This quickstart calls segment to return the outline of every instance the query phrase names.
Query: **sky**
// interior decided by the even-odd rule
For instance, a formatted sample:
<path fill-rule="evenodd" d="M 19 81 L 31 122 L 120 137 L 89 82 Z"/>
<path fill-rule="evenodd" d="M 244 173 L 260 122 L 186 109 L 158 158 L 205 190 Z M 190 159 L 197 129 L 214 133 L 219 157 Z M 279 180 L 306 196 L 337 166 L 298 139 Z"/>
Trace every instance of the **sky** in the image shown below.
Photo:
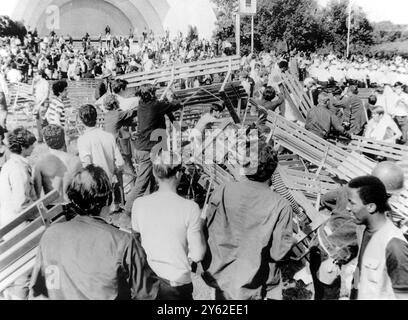
<path fill-rule="evenodd" d="M 355 4 L 361 6 L 366 13 L 369 19 L 376 22 L 388 20 L 394 23 L 399 24 L 408 24 L 408 0 L 354 0 Z M 0 15 L 11 15 L 18 1 L 19 0 L 0 0 Z M 317 0 L 320 4 L 325 5 L 330 1 L 328 0 Z"/>
<path fill-rule="evenodd" d="M 362 7 L 367 16 L 370 20 L 375 22 L 384 21 L 390 21 L 396 24 L 408 24 L 408 16 L 407 12 L 408 8 L 408 0 L 354 0 L 354 4 Z M 317 0 L 321 5 L 325 5 L 331 0 Z"/>

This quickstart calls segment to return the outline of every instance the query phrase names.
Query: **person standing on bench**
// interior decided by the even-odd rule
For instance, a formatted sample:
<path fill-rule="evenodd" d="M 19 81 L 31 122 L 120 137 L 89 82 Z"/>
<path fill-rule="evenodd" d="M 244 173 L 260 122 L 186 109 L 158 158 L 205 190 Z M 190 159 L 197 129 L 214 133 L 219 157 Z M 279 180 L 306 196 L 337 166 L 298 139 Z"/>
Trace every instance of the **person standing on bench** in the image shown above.
<path fill-rule="evenodd" d="M 0 173 L 0 227 L 3 227 L 16 218 L 26 208 L 32 203 L 36 201 L 37 197 L 34 188 L 32 173 L 32 169 L 27 159 L 33 151 L 36 140 L 35 136 L 29 131 L 22 127 L 20 127 L 11 132 L 8 137 L 8 141 L 9 151 L 11 152 L 9 160 L 4 165 Z"/>
<path fill-rule="evenodd" d="M 155 187 L 155 180 L 153 174 L 153 167 L 151 159 L 151 152 L 156 145 L 162 145 L 166 144 L 166 123 L 165 116 L 168 115 L 170 119 L 174 119 L 173 112 L 181 108 L 181 104 L 177 101 L 170 102 L 158 101 L 156 95 L 156 88 L 152 85 L 144 85 L 138 89 L 136 95 L 140 96 L 141 100 L 138 109 L 138 124 L 136 138 L 133 146 L 134 156 L 138 165 L 137 175 L 135 185 L 126 199 L 125 212 L 130 215 L 134 201 L 138 198 L 142 196 L 147 192 L 148 194 L 152 193 Z M 162 139 L 161 143 L 156 139 Z"/>
<path fill-rule="evenodd" d="M 30 288 L 30 299 L 73 300 L 122 300 L 126 299 L 141 300 L 150 300 L 155 299 L 158 293 L 159 286 L 157 278 L 147 264 L 145 254 L 138 240 L 132 235 L 119 230 L 106 222 L 113 198 L 111 185 L 109 177 L 102 168 L 91 165 L 77 173 L 66 192 L 71 203 L 71 207 L 78 215 L 69 222 L 55 224 L 46 230 L 40 241 L 35 266 L 32 273 Z"/>

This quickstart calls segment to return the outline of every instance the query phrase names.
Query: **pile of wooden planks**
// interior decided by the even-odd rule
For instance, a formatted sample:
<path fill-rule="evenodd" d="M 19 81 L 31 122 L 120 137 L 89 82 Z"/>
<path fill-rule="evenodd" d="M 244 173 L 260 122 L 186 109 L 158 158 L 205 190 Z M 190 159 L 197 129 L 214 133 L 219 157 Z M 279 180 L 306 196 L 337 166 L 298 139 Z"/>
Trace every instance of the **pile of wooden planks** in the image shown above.
<path fill-rule="evenodd" d="M 353 178 L 371 173 L 376 164 L 375 162 L 355 152 L 348 152 L 328 142 L 303 128 L 298 125 L 287 120 L 283 117 L 273 112 L 269 111 L 266 125 L 271 129 L 270 137 L 277 143 L 317 166 L 321 169 L 325 169 L 335 175 L 342 179 L 349 180 Z M 251 100 L 252 105 L 257 103 Z"/>
<path fill-rule="evenodd" d="M 145 72 L 125 74 L 117 77 L 117 79 L 123 79 L 129 82 L 128 88 L 138 87 L 146 84 L 159 83 L 165 83 L 183 79 L 198 77 L 213 74 L 226 73 L 230 71 L 235 71 L 240 69 L 240 56 L 231 56 L 229 57 L 225 57 L 183 64 L 170 66 L 156 70 Z"/>
<path fill-rule="evenodd" d="M 65 221 L 63 214 L 63 209 L 61 205 L 51 205 L 60 197 L 58 191 L 53 191 L 23 211 L 21 215 L 0 230 L 0 293 L 16 281 L 20 277 L 31 271 L 35 263 L 37 248 L 44 231 L 53 223 Z"/>

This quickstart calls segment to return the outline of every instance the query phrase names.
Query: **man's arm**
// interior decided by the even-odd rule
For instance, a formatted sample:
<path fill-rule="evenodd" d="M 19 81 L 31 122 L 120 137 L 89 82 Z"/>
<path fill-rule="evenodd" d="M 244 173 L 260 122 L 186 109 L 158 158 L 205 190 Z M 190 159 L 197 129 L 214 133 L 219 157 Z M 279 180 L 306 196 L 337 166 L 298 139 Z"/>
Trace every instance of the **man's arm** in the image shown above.
<path fill-rule="evenodd" d="M 207 245 L 204 236 L 202 229 L 201 213 L 198 205 L 194 203 L 193 209 L 190 215 L 190 219 L 187 232 L 187 237 L 189 249 L 189 257 L 193 262 L 198 263 L 202 261 L 204 257 L 206 250 Z"/>
<path fill-rule="evenodd" d="M 133 300 L 155 300 L 157 296 L 159 288 L 159 282 L 157 277 L 147 263 L 146 255 L 139 241 L 133 234 L 125 250 L 122 259 L 122 265 L 125 276 L 130 289 L 130 295 Z M 125 288 L 119 288 L 120 290 Z"/>
<path fill-rule="evenodd" d="M 123 167 L 125 163 L 121 153 L 113 135 L 112 136 L 112 142 L 114 145 L 114 156 L 116 169 L 117 169 L 120 171 Z"/>
<path fill-rule="evenodd" d="M 331 126 L 334 130 L 343 134 L 345 133 L 345 129 L 340 122 L 340 121 L 336 115 L 330 114 L 330 118 Z"/>
<path fill-rule="evenodd" d="M 398 238 L 394 238 L 388 243 L 386 250 L 386 266 L 388 275 L 391 279 L 392 287 L 397 298 L 401 300 L 408 300 L 408 243 Z"/>
<path fill-rule="evenodd" d="M 40 164 L 39 166 L 38 162 L 34 168 L 34 175 L 33 173 L 34 179 L 33 177 L 34 182 L 34 186 L 37 197 L 37 198 L 41 198 L 41 196 L 43 188 L 42 174 Z"/>
<path fill-rule="evenodd" d="M 119 120 L 118 120 L 120 127 L 127 126 L 131 126 L 134 124 L 135 118 L 137 115 L 137 108 L 135 108 L 127 111 L 123 111 L 119 113 Z"/>
<path fill-rule="evenodd" d="M 285 200 L 285 205 L 280 209 L 278 220 L 275 226 L 272 237 L 273 237 L 270 252 L 271 259 L 276 262 L 282 260 L 285 256 L 291 249 L 293 245 L 294 238 L 293 237 L 293 212 L 291 207 Z M 274 212 L 270 213 L 274 215 Z"/>

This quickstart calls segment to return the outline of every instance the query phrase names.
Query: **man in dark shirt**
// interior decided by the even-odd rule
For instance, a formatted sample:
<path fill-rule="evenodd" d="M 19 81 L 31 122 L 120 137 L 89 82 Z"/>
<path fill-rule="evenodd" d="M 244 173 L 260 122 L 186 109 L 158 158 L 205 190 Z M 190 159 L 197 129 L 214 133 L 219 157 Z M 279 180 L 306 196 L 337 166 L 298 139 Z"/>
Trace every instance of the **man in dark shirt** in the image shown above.
<path fill-rule="evenodd" d="M 260 109 L 259 112 L 259 123 L 261 124 L 265 124 L 267 119 L 267 111 L 265 110 L 275 111 L 279 106 L 280 113 L 283 117 L 285 111 L 284 104 L 284 99 L 282 95 L 280 94 L 277 96 L 274 88 L 270 86 L 267 86 L 263 92 L 263 96 L 261 100 L 257 101 L 258 105 L 259 105 L 265 108 L 267 110 Z"/>
<path fill-rule="evenodd" d="M 344 106 L 343 123 L 346 124 L 347 132 L 351 135 L 363 135 L 365 126 L 368 120 L 362 100 L 358 96 L 358 88 L 353 85 L 348 88 L 348 97 L 344 100 L 343 104 Z"/>
<path fill-rule="evenodd" d="M 319 102 L 317 106 L 312 108 L 307 115 L 305 128 L 309 131 L 324 139 L 328 138 L 331 132 L 335 131 L 345 135 L 345 129 L 341 124 L 338 118 L 334 113 L 330 112 L 328 108 L 330 103 L 330 98 L 328 94 L 323 91 L 319 96 Z"/>
<path fill-rule="evenodd" d="M 135 185 L 128 196 L 126 202 L 125 211 L 130 214 L 134 202 L 138 197 L 143 196 L 146 192 L 150 193 L 153 191 L 155 184 L 153 173 L 153 167 L 151 159 L 151 153 L 153 148 L 157 145 L 166 145 L 166 122 L 165 117 L 167 114 L 172 121 L 174 117 L 172 113 L 181 107 L 180 102 L 174 101 L 172 103 L 159 101 L 157 100 L 155 87 L 151 85 L 146 85 L 139 88 L 136 95 L 140 96 L 141 100 L 138 107 L 138 123 L 136 139 L 133 145 L 134 149 L 134 156 L 138 165 L 137 175 Z M 156 150 L 158 153 L 160 150 Z"/>
<path fill-rule="evenodd" d="M 208 240 L 208 252 L 203 262 L 205 272 L 202 277 L 208 285 L 216 289 L 216 298 L 232 300 L 263 299 L 282 299 L 282 290 L 281 273 L 278 264 L 293 246 L 293 213 L 289 202 L 270 189 L 272 176 L 278 164 L 277 156 L 272 147 L 264 142 L 260 142 L 258 150 L 258 166 L 248 177 L 248 181 L 230 183 L 217 189 L 211 197 L 207 214 Z"/>
<path fill-rule="evenodd" d="M 53 300 L 104 300 L 127 299 L 147 300 L 156 299 L 158 292 L 158 280 L 147 264 L 145 253 L 137 240 L 130 234 L 121 231 L 107 223 L 104 219 L 109 213 L 109 206 L 112 201 L 112 193 L 110 181 L 105 171 L 101 168 L 90 165 L 77 174 L 67 191 L 71 204 L 72 210 L 78 215 L 69 222 L 55 224 L 46 230 L 40 242 L 30 287 L 30 295 L 31 299 L 46 298 Z"/>

